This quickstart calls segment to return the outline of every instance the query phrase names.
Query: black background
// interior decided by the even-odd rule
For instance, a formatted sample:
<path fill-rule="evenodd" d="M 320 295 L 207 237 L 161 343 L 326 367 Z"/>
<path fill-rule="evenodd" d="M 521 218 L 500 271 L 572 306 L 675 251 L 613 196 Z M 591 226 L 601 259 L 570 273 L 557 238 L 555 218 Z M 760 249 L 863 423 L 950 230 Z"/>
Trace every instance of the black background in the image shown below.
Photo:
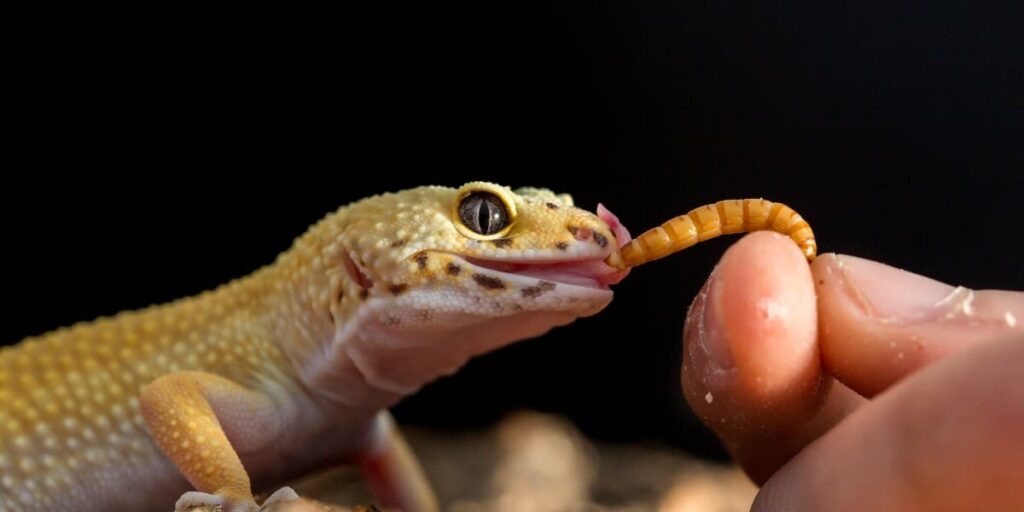
<path fill-rule="evenodd" d="M 310 224 L 338 206 L 373 193 L 426 184 L 458 185 L 476 179 L 570 191 L 584 208 L 603 201 L 636 233 L 703 203 L 725 198 L 764 197 L 792 205 L 813 224 L 822 250 L 857 254 L 970 287 L 1023 289 L 1024 41 L 1020 3 L 837 5 L 805 7 L 664 2 L 390 4 L 330 11 L 160 12 L 26 12 L 6 63 L 2 264 L 6 307 L 0 342 L 8 343 L 70 323 L 195 293 L 267 264 Z M 512 409 L 529 408 L 565 414 L 593 436 L 623 442 L 667 441 L 701 455 L 721 456 L 720 448 L 686 409 L 679 390 L 680 336 L 684 310 L 731 239 L 722 239 L 640 269 L 617 289 L 617 299 L 604 313 L 471 362 L 460 374 L 429 386 L 397 407 L 399 421 L 445 428 L 484 426 Z"/>

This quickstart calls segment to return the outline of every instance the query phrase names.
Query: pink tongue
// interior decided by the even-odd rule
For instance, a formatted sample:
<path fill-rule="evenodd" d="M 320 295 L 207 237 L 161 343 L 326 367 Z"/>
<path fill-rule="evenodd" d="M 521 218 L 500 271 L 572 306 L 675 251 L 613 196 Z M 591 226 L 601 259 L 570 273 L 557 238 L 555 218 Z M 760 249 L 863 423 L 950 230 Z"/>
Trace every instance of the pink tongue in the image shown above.
<path fill-rule="evenodd" d="M 603 205 L 599 203 L 596 212 L 597 216 L 609 226 L 618 241 L 618 247 L 620 248 L 632 239 L 632 238 L 629 232 L 621 223 L 618 218 Z"/>
<path fill-rule="evenodd" d="M 599 203 L 596 211 L 597 217 L 607 224 L 617 239 L 619 249 L 632 239 L 630 234 L 626 227 L 622 225 L 618 218 L 603 205 Z M 603 280 L 605 284 L 616 284 L 626 277 L 629 273 L 631 269 L 613 273 Z"/>
<path fill-rule="evenodd" d="M 565 264 L 545 265 L 539 265 L 531 266 L 518 270 L 516 274 L 532 277 L 543 280 L 587 286 L 615 284 L 621 280 L 620 272 L 614 270 L 602 261 L 592 260 L 588 261 L 578 261 Z"/>

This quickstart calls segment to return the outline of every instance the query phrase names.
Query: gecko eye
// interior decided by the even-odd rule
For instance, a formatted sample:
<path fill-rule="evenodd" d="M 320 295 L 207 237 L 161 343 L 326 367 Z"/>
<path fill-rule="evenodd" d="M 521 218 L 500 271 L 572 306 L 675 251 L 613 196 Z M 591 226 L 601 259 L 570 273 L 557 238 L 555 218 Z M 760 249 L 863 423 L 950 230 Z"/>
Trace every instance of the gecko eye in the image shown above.
<path fill-rule="evenodd" d="M 459 218 L 464 225 L 474 232 L 483 235 L 493 235 L 502 231 L 510 225 L 510 216 L 504 202 L 494 194 L 487 192 L 474 192 L 462 198 L 458 208 Z"/>
<path fill-rule="evenodd" d="M 455 199 L 452 203 L 451 218 L 452 224 L 459 233 L 467 238 L 480 241 L 497 240 L 507 236 L 512 230 L 517 221 L 516 195 L 504 187 L 485 182 L 470 182 L 456 190 Z"/>

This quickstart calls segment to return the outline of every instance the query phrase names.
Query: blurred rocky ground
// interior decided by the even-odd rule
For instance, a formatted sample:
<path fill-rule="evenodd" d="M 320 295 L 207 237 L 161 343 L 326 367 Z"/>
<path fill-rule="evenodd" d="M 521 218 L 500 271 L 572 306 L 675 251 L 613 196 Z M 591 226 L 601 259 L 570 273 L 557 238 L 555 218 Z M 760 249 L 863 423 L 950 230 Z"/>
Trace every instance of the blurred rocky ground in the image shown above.
<path fill-rule="evenodd" d="M 556 417 L 534 413 L 518 413 L 509 417 L 489 431 L 478 433 L 453 433 L 413 429 L 404 430 L 408 440 L 420 457 L 446 512 L 737 512 L 748 511 L 757 489 L 737 468 L 700 461 L 667 447 L 602 444 L 585 440 L 572 425 Z M 336 469 L 307 479 L 294 485 L 300 496 L 349 507 L 373 502 L 369 492 L 353 469 Z M 350 509 L 306 502 L 275 508 L 275 512 L 337 511 Z"/>

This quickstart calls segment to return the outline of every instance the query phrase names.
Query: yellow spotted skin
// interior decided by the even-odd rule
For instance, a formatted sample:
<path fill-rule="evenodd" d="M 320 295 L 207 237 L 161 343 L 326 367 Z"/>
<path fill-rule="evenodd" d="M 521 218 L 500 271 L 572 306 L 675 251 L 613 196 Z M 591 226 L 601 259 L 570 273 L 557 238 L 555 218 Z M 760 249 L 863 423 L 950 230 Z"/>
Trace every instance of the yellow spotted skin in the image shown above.
<path fill-rule="evenodd" d="M 234 382 L 256 385 L 260 379 L 272 376 L 286 382 L 288 369 L 284 355 L 265 329 L 272 282 L 266 277 L 258 277 L 180 302 L 82 324 L 28 340 L 0 352 L 0 492 L 0 510 L 74 510 L 81 502 L 115 505 L 101 490 L 121 473 L 162 474 L 173 484 L 178 479 L 151 440 L 140 407 L 140 389 L 160 376 L 191 370 L 209 372 Z M 159 494 L 166 482 L 156 480 L 141 482 L 137 492 Z M 167 428 L 187 428 L 185 420 L 179 424 L 166 423 Z"/>
<path fill-rule="evenodd" d="M 776 203 L 762 199 L 745 199 L 741 200 L 725 200 L 696 208 L 684 215 L 680 215 L 642 234 L 623 246 L 618 253 L 613 254 L 608 260 L 609 265 L 622 269 L 634 267 L 688 248 L 700 242 L 725 234 L 770 230 L 789 236 L 796 243 L 809 262 L 814 260 L 817 250 L 816 240 L 808 223 L 793 209 L 781 203 Z"/>
<path fill-rule="evenodd" d="M 233 510 L 256 510 L 252 490 L 266 490 L 338 459 L 364 460 L 364 466 L 401 464 L 411 475 L 396 499 L 413 510 L 432 510 L 431 500 L 415 473 L 394 434 L 378 433 L 378 412 L 430 380 L 449 373 L 471 356 L 601 310 L 611 298 L 610 292 L 541 284 L 473 265 L 474 259 L 524 262 L 578 258 L 603 260 L 617 247 L 613 234 L 597 216 L 573 207 L 569 197 L 541 189 L 511 189 L 488 183 L 472 183 L 459 188 L 423 187 L 365 199 L 342 208 L 313 226 L 271 265 L 215 290 L 171 303 L 64 328 L 0 350 L 0 511 L 45 511 L 170 510 L 179 494 L 194 489 L 221 498 Z M 514 222 L 498 240 L 478 240 L 458 226 L 457 200 L 468 191 L 486 191 L 516 205 Z M 510 327 L 487 331 L 505 321 Z"/>

